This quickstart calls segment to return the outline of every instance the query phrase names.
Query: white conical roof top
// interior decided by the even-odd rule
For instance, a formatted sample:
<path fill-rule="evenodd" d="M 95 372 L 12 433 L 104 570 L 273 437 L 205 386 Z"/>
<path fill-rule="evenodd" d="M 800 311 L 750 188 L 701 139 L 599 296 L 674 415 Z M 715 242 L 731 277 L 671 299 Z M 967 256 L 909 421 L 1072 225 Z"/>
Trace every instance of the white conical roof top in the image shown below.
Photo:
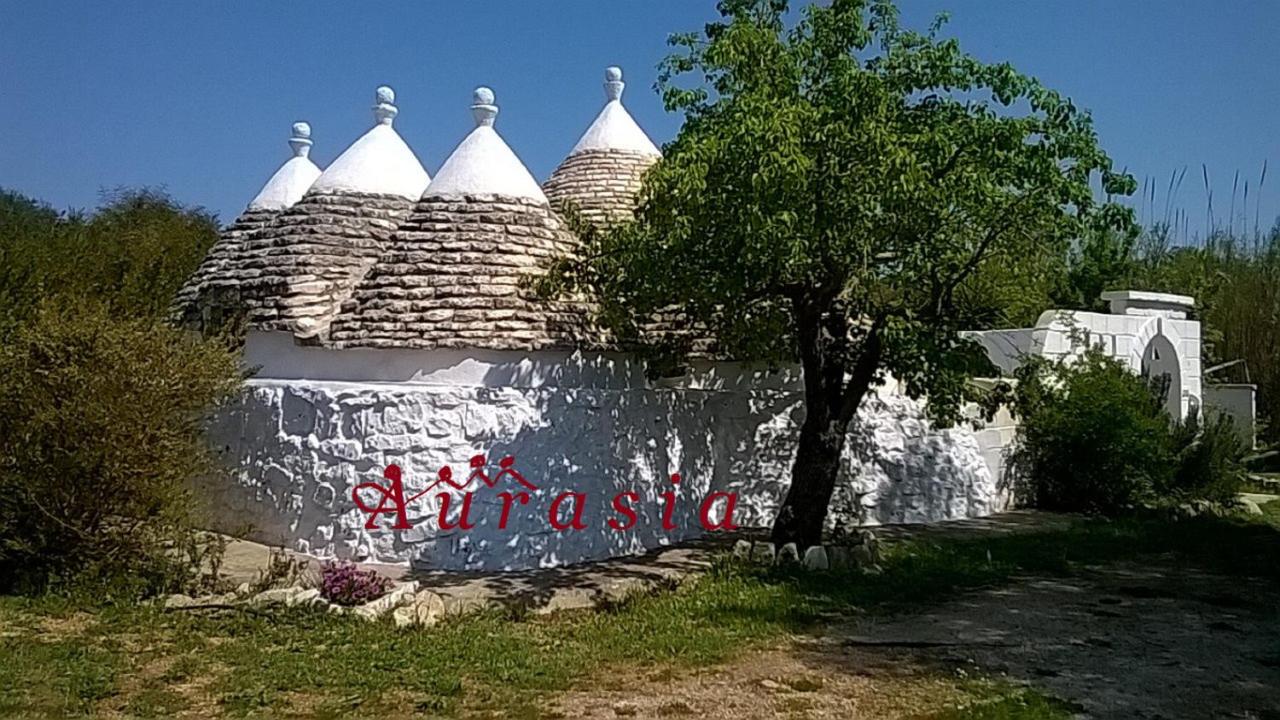
<path fill-rule="evenodd" d="M 376 125 L 357 140 L 346 150 L 321 174 L 312 187 L 318 191 L 344 191 L 375 194 L 396 195 L 415 200 L 419 198 L 431 179 L 413 152 L 391 125 L 398 112 L 394 104 L 395 95 L 391 87 L 383 86 L 377 89 L 374 111 Z"/>
<path fill-rule="evenodd" d="M 312 144 L 310 126 L 305 122 L 297 122 L 292 125 L 292 134 L 289 143 L 293 151 L 293 157 L 282 165 L 273 175 L 249 204 L 249 210 L 282 210 L 296 204 L 321 174 L 320 170 L 308 157 Z"/>
<path fill-rule="evenodd" d="M 492 89 L 485 87 L 475 89 L 472 110 L 477 126 L 459 145 L 445 162 L 427 189 L 426 195 L 436 197 L 453 197 L 471 194 L 493 194 L 527 198 L 546 203 L 546 197 L 526 167 L 493 128 L 498 111 Z"/>
<path fill-rule="evenodd" d="M 626 84 L 622 80 L 622 70 L 617 67 L 610 67 L 606 69 L 604 85 L 607 101 L 606 105 L 572 150 L 569 155 L 591 150 L 619 150 L 657 156 L 662 154 L 621 103 L 621 97 Z"/>

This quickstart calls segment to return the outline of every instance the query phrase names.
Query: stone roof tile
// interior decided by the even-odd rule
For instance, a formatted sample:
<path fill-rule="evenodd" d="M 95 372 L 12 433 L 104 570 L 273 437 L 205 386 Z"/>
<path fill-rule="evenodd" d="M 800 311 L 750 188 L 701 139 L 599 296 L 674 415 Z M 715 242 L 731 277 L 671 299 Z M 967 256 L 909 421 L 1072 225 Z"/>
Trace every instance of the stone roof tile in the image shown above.
<path fill-rule="evenodd" d="M 606 105 L 566 158 L 543 185 L 544 192 L 556 207 L 562 209 L 572 206 L 589 222 L 607 224 L 631 217 L 644 172 L 660 159 L 660 152 L 622 105 L 621 98 L 625 86 L 619 67 L 606 68 L 605 83 Z"/>
<path fill-rule="evenodd" d="M 294 206 L 279 214 L 272 222 L 243 240 L 235 257 L 225 264 L 218 277 L 205 283 L 211 292 L 233 296 L 245 309 L 250 327 L 272 330 L 286 330 L 304 337 L 323 333 L 341 303 L 381 254 L 384 244 L 413 208 L 412 202 L 398 195 L 375 195 L 336 191 L 324 193 L 313 190 Z"/>
<path fill-rule="evenodd" d="M 473 348 L 526 351 L 601 346 L 600 336 L 590 327 L 590 305 L 582 300 L 543 300 L 527 285 L 552 258 L 571 255 L 578 245 L 546 203 L 524 197 L 484 194 L 465 196 L 460 203 L 457 199 L 427 195 L 387 244 L 382 256 L 357 287 L 329 328 L 328 343 L 335 347 Z"/>

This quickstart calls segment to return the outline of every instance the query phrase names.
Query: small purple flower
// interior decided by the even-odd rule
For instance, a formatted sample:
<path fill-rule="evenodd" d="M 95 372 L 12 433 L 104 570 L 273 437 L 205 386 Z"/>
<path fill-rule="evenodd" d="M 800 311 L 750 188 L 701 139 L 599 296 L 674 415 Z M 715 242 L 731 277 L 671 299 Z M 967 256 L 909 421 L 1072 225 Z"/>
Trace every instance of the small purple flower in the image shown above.
<path fill-rule="evenodd" d="M 390 589 L 391 581 L 379 575 L 374 570 L 362 570 L 356 564 L 349 562 L 335 562 L 331 561 L 323 564 L 321 572 L 321 596 L 333 603 L 346 606 L 360 605 L 379 598 Z"/>

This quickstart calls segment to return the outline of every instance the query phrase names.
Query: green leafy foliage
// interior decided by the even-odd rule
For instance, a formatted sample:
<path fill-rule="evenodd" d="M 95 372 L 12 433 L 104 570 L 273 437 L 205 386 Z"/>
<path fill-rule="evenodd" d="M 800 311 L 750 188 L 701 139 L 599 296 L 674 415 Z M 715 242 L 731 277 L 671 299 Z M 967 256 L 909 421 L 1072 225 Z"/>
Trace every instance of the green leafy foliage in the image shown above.
<path fill-rule="evenodd" d="M 1057 511 L 1121 514 L 1142 506 L 1175 504 L 1195 499 L 1229 505 L 1241 489 L 1245 476 L 1240 462 L 1245 450 L 1229 417 L 1219 416 L 1205 423 L 1194 413 L 1185 420 L 1170 418 L 1164 409 L 1163 394 L 1117 360 L 1092 349 L 1073 361 L 1032 358 L 1017 370 L 1013 409 L 1021 421 L 1017 442 L 1010 458 L 1015 499 L 1022 505 Z"/>
<path fill-rule="evenodd" d="M 604 318 L 625 338 L 660 309 L 675 308 L 714 332 L 726 353 L 741 359 L 801 361 L 806 385 L 806 413 L 789 493 L 779 513 L 774 539 L 813 545 L 825 517 L 847 425 L 868 390 L 892 373 L 914 397 L 927 396 L 932 414 L 943 424 L 958 420 L 961 403 L 973 394 L 967 378 L 987 365 L 981 351 L 956 333 L 992 321 L 993 307 L 1021 280 L 1047 285 L 1037 271 L 1002 275 L 997 268 L 1028 258 L 1061 256 L 1069 242 L 1110 229 L 1123 233 L 1133 223 L 1129 209 L 1096 201 L 1091 183 L 1098 180 L 1107 194 L 1133 192 L 1134 179 L 1117 171 L 1099 146 L 1090 117 L 1067 99 L 1006 64 L 984 64 L 939 35 L 941 21 L 924 33 L 905 29 L 888 0 L 840 0 L 804 9 L 795 23 L 782 0 L 722 0 L 721 18 L 700 32 L 673 36 L 676 52 L 663 63 L 659 83 L 667 109 L 684 114 L 684 124 L 644 183 L 634 221 L 587 237 L 584 262 L 565 262 L 552 275 L 551 290 L 585 286 L 602 301 Z"/>
<path fill-rule="evenodd" d="M 240 380 L 236 358 L 219 342 L 203 342 L 166 325 L 161 318 L 174 293 L 216 237 L 217 222 L 203 210 L 183 208 L 158 192 L 140 191 L 113 194 L 94 214 L 62 213 L 14 193 L 0 192 L 0 378 L 0 562 L 0 590 L 38 591 L 84 581 L 130 594 L 162 591 L 182 584 L 198 569 L 200 556 L 191 524 L 199 505 L 188 484 L 195 475 L 213 471 L 198 425 L 206 409 L 233 391 Z"/>
<path fill-rule="evenodd" d="M 1065 259 L 1065 270 L 1049 290 L 1047 307 L 1104 311 L 1098 295 L 1105 290 L 1134 289 L 1176 293 L 1191 296 L 1197 301 L 1197 318 L 1202 322 L 1203 356 L 1206 367 L 1226 363 L 1235 363 L 1206 378 L 1210 382 L 1248 382 L 1258 386 L 1257 408 L 1261 420 L 1260 437 L 1264 442 L 1280 442 L 1280 333 L 1280 224 L 1267 233 L 1249 237 L 1218 230 L 1198 245 L 1174 245 L 1168 225 L 1156 225 L 1137 238 L 1130 233 L 1111 231 L 1092 235 L 1075 244 Z M 989 317 L 1000 317 L 1009 300 L 992 291 L 979 295 Z M 1018 311 L 1014 304 L 1002 315 L 1021 319 L 1011 325 L 1027 326 L 1034 317 Z M 1037 267 L 1051 267 L 1055 261 L 1038 258 L 1026 262 Z M 1006 270 L 1013 273 L 1027 273 L 1016 263 Z"/>
<path fill-rule="evenodd" d="M 1131 289 L 1129 278 L 1132 274 L 1135 249 L 1138 241 L 1136 228 L 1130 228 L 1125 231 L 1107 229 L 1087 235 L 1071 246 L 1065 259 L 1066 272 L 1057 276 L 1059 282 L 1050 292 L 1050 304 L 1044 307 L 1107 311 L 1100 294 L 1108 290 Z"/>
<path fill-rule="evenodd" d="M 159 323 L 114 317 L 97 304 L 41 308 L 0 349 L 0 469 L 0 589 L 39 590 L 69 579 L 114 580 L 128 576 L 138 583 L 138 590 L 160 591 L 189 575 L 195 568 L 180 566 L 196 506 L 188 484 L 193 477 L 213 470 L 198 424 L 204 410 L 233 391 L 237 372 L 234 359 L 215 344 L 199 342 Z"/>
<path fill-rule="evenodd" d="M 1021 422 L 1017 443 L 1011 457 L 1018 503 L 1047 510 L 1116 514 L 1155 500 L 1155 489 L 1174 474 L 1175 460 L 1168 429 L 1169 421 L 1158 396 L 1138 377 L 1120 362 L 1091 349 L 1077 363 L 1053 362 L 1038 358 L 1029 359 L 1016 373 L 1018 384 L 1014 409 Z"/>
<path fill-rule="evenodd" d="M 1170 499 L 1202 499 L 1225 505 L 1231 504 L 1244 486 L 1246 479 L 1242 459 L 1248 449 L 1240 438 L 1230 416 L 1220 415 L 1210 419 L 1202 419 L 1198 413 L 1194 413 L 1184 420 L 1175 422 L 1171 431 L 1172 442 L 1177 451 L 1178 464 L 1174 474 L 1160 489 L 1163 496 Z"/>
<path fill-rule="evenodd" d="M 106 305 L 117 316 L 160 318 L 179 288 L 217 238 L 217 218 L 200 208 L 185 208 L 157 190 L 119 190 L 105 196 L 103 205 L 91 215 L 78 212 L 60 214 L 43 204 L 9 191 L 0 190 L 0 298 L 9 301 L 0 305 L 0 330 L 22 320 L 46 297 L 91 298 Z"/>
<path fill-rule="evenodd" d="M 1263 422 L 1259 432 L 1264 442 L 1280 443 L 1280 225 L 1266 237 L 1248 241 L 1228 236 L 1217 236 L 1200 248 L 1171 252 L 1171 259 L 1160 265 L 1164 271 L 1163 285 L 1197 297 L 1204 326 L 1206 366 L 1237 361 L 1244 361 L 1207 377 L 1210 382 L 1249 382 L 1258 386 L 1257 407 Z"/>

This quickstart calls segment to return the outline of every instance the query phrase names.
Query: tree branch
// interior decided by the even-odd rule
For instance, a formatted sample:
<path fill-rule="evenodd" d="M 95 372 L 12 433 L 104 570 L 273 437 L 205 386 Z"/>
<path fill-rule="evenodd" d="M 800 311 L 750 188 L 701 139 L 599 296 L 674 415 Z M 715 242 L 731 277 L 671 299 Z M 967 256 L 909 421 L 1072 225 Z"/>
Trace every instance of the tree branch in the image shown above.
<path fill-rule="evenodd" d="M 977 269 L 992 243 L 1003 233 L 1013 226 L 1017 218 L 1013 211 L 1035 195 L 1032 192 L 1020 197 L 1012 205 L 1004 223 L 992 228 L 981 241 L 972 255 L 951 280 L 943 284 L 940 292 L 935 292 L 932 299 L 933 311 L 936 317 L 942 315 L 944 304 L 949 305 L 953 296 L 954 290 Z"/>
<path fill-rule="evenodd" d="M 844 423 L 852 420 L 874 377 L 880 363 L 882 350 L 881 334 L 882 318 L 877 317 L 873 322 L 871 327 L 862 343 L 862 348 L 850 373 L 850 378 L 845 384 L 841 399 L 840 418 Z"/>

